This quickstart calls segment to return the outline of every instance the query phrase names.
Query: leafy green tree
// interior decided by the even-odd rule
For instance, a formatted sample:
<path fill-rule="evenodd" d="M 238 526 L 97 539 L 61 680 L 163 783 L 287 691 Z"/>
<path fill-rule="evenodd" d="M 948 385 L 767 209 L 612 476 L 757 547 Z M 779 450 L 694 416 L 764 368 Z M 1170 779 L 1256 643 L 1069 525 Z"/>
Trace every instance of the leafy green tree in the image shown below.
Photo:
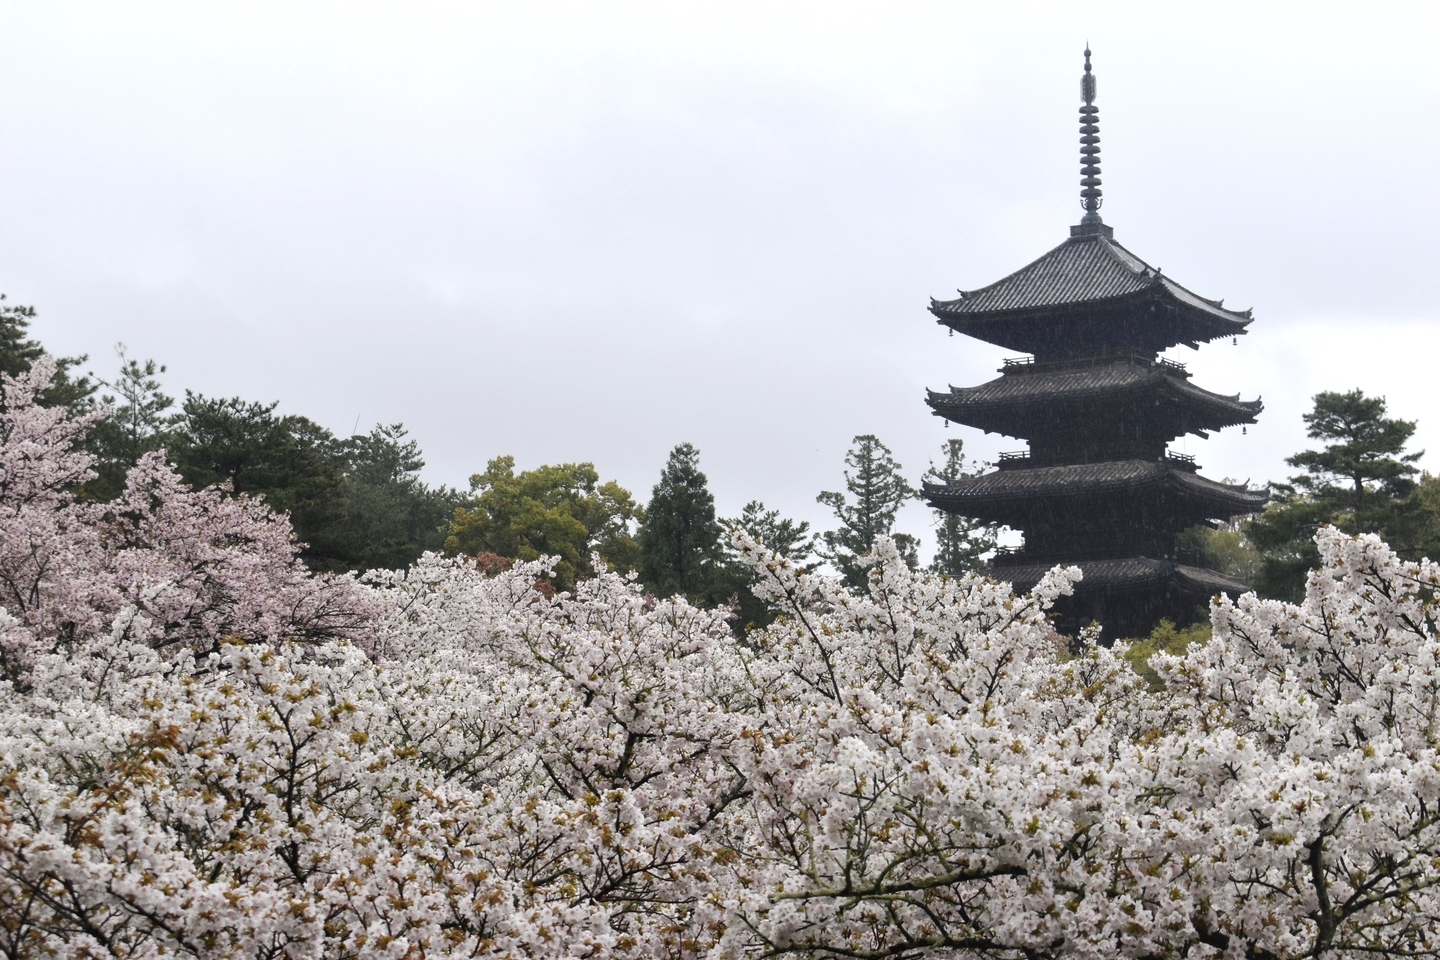
<path fill-rule="evenodd" d="M 930 566 L 932 572 L 956 576 L 984 567 L 984 556 L 994 550 L 998 542 L 999 525 L 990 524 L 937 509 L 935 523 L 937 530 L 937 550 Z M 949 439 L 942 446 L 943 460 L 938 467 L 933 460 L 922 479 L 933 483 L 946 485 L 981 474 L 984 466 L 969 461 L 964 452 L 962 439 Z"/>
<path fill-rule="evenodd" d="M 96 457 L 96 478 L 85 485 L 84 493 L 91 498 L 103 502 L 116 498 L 124 488 L 126 473 L 145 454 L 165 447 L 171 438 L 176 419 L 172 412 L 175 400 L 164 393 L 157 375 L 165 372 L 166 368 L 149 359 L 142 363 L 126 355 L 126 346 L 122 343 L 115 346 L 121 362 L 119 374 L 109 382 L 91 373 L 94 382 L 109 392 L 102 394 L 100 402 L 110 408 L 110 414 L 94 425 L 87 440 L 87 447 Z"/>
<path fill-rule="evenodd" d="M 689 443 L 680 443 L 672 450 L 647 507 L 639 535 L 641 553 L 640 576 L 646 587 L 659 596 L 684 595 L 699 603 L 717 603 L 729 598 L 718 595 L 731 585 L 722 574 L 721 528 L 716 519 L 714 499 L 708 488 L 707 478 L 698 465 L 699 451 Z"/>
<path fill-rule="evenodd" d="M 1248 584 L 1253 584 L 1259 575 L 1262 562 L 1259 552 L 1248 536 L 1249 520 L 1237 519 L 1213 527 L 1198 525 L 1181 532 L 1177 538 L 1177 546 L 1182 562 L 1193 563 L 1212 569 Z"/>
<path fill-rule="evenodd" d="M 825 491 L 817 496 L 817 502 L 830 507 L 840 522 L 839 529 L 822 533 L 819 555 L 833 565 L 852 589 L 865 589 L 866 572 L 859 562 L 880 536 L 893 536 L 901 555 L 912 568 L 918 564 L 918 541 L 913 536 L 892 532 L 897 512 L 906 501 L 915 497 L 918 493 L 905 479 L 890 450 L 873 435 L 855 436 L 844 460 L 848 468 L 845 472 L 846 489 L 853 502 L 844 493 Z"/>
<path fill-rule="evenodd" d="M 1159 652 L 1182 657 L 1192 645 L 1208 643 L 1212 635 L 1212 627 L 1208 619 L 1179 629 L 1171 620 L 1162 619 L 1147 638 L 1132 640 L 1124 658 L 1132 669 L 1142 677 L 1153 690 L 1163 689 L 1163 683 L 1158 675 L 1149 665 L 1150 659 Z"/>
<path fill-rule="evenodd" d="M 592 575 L 591 552 L 597 552 L 613 568 L 626 571 L 636 568 L 641 553 L 631 528 L 642 513 L 629 492 L 614 481 L 602 483 L 593 463 L 575 463 L 543 466 L 516 474 L 513 456 L 492 458 L 485 472 L 470 477 L 470 500 L 454 511 L 445 547 L 448 552 L 472 555 L 483 553 L 530 561 L 544 555 L 557 557 L 554 585 L 561 590 L 571 589 L 578 578 Z"/>
<path fill-rule="evenodd" d="M 1437 514 L 1424 496 L 1417 496 L 1416 462 L 1423 452 L 1405 452 L 1416 422 L 1386 417 L 1386 400 L 1356 391 L 1317 393 L 1312 411 L 1304 415 L 1309 438 L 1325 441 L 1323 449 L 1302 451 L 1287 459 L 1287 463 L 1306 472 L 1292 477 L 1289 483 L 1271 485 L 1275 495 L 1272 504 L 1245 529 L 1262 556 L 1256 587 L 1264 595 L 1293 601 L 1302 598 L 1307 571 L 1319 564 L 1319 556 L 1311 539 L 1318 527 L 1328 522 L 1349 533 L 1378 532 L 1401 556 L 1410 559 L 1433 550 L 1437 539 Z"/>

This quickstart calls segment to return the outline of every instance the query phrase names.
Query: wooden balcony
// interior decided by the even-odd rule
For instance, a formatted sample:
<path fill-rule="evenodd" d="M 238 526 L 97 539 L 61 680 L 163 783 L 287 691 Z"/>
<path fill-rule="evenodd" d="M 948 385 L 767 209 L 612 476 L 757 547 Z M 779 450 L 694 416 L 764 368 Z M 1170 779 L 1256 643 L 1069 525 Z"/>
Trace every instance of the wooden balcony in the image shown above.
<path fill-rule="evenodd" d="M 1100 365 L 1125 364 L 1141 367 L 1157 367 L 1167 372 L 1187 378 L 1191 377 L 1185 364 L 1163 358 L 1152 358 L 1138 354 L 1128 354 L 1081 358 L 1059 361 L 1037 362 L 1033 356 L 1005 358 L 999 372 L 1010 375 L 1081 369 Z"/>

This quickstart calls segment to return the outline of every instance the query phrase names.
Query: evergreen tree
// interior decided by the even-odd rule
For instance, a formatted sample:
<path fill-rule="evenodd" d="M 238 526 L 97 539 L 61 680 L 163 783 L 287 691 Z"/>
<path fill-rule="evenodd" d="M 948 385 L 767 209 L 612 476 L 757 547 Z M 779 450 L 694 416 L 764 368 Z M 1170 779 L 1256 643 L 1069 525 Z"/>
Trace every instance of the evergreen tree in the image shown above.
<path fill-rule="evenodd" d="M 43 345 L 29 336 L 29 324 L 36 314 L 35 307 L 0 303 L 0 372 L 14 377 L 29 370 L 33 362 L 45 352 Z M 96 387 L 88 378 L 71 376 L 69 371 L 87 359 L 84 355 L 78 357 L 56 358 L 57 373 L 39 400 L 42 405 L 52 407 L 69 407 L 78 410 L 87 409 Z M 0 293 L 0 302 L 7 298 Z"/>
<path fill-rule="evenodd" d="M 996 548 L 999 526 L 936 509 L 937 550 L 930 566 L 932 572 L 956 576 L 982 568 L 985 564 L 982 558 Z M 950 438 L 942 445 L 943 461 L 938 467 L 933 460 L 923 479 L 933 483 L 947 485 L 962 479 L 977 476 L 984 470 L 980 465 L 969 462 L 963 451 L 963 440 Z"/>
<path fill-rule="evenodd" d="M 841 524 L 839 529 L 822 533 L 821 538 L 824 545 L 818 554 L 833 565 L 852 589 L 865 589 L 866 572 L 859 562 L 880 536 L 892 535 L 902 556 L 912 568 L 918 564 L 918 541 L 910 535 L 892 533 L 898 508 L 918 493 L 903 477 L 901 469 L 888 448 L 873 435 L 855 436 L 844 460 L 849 469 L 844 472 L 847 490 L 853 502 L 843 493 L 826 491 L 817 496 L 817 502 L 831 507 Z"/>
<path fill-rule="evenodd" d="M 1433 552 L 1437 541 L 1437 517 L 1426 497 L 1418 495 L 1415 463 L 1424 451 L 1405 452 L 1416 422 L 1386 417 L 1386 400 L 1354 391 L 1317 393 L 1312 411 L 1304 415 L 1309 437 L 1327 442 L 1321 450 L 1306 450 L 1286 459 L 1288 464 L 1306 471 L 1283 484 L 1272 485 L 1276 497 L 1268 509 L 1249 524 L 1246 533 L 1262 556 L 1256 588 L 1267 596 L 1297 601 L 1303 595 L 1306 573 L 1320 562 L 1312 537 L 1319 526 L 1330 523 L 1349 533 L 1379 533 L 1401 556 L 1410 559 Z"/>
<path fill-rule="evenodd" d="M 444 546 L 449 520 L 461 498 L 452 488 L 430 488 L 418 477 L 425 464 L 417 442 L 406 438 L 407 430 L 399 423 L 375 426 L 368 435 L 357 435 L 335 445 L 344 464 L 339 490 L 338 514 L 328 532 L 327 542 L 331 553 L 324 567 L 334 570 L 397 569 L 409 566 L 427 551 L 439 551 Z M 318 555 L 312 565 L 320 566 Z"/>
<path fill-rule="evenodd" d="M 726 530 L 739 529 L 764 546 L 806 570 L 813 568 L 817 536 L 811 532 L 808 520 L 798 522 L 781 516 L 780 510 L 768 510 L 762 501 L 753 500 L 745 505 L 740 516 L 723 520 L 722 525 Z M 726 535 L 723 539 L 725 559 L 717 578 L 716 596 L 731 605 L 735 612 L 737 633 L 742 636 L 748 631 L 766 626 L 775 619 L 778 609 L 756 596 L 753 589 L 757 575 L 749 565 L 741 560 Z"/>
<path fill-rule="evenodd" d="M 335 438 L 327 429 L 300 415 L 277 415 L 278 401 L 266 404 L 234 398 L 210 398 L 187 390 L 168 453 L 183 478 L 195 488 L 225 481 L 238 494 L 262 496 L 273 510 L 287 512 L 303 547 L 302 556 L 313 570 L 351 569 L 349 551 L 345 546 L 342 483 L 346 465 Z"/>
<path fill-rule="evenodd" d="M 724 526 L 738 528 L 770 550 L 803 568 L 807 567 L 813 556 L 817 542 L 817 536 L 811 533 L 809 521 L 798 522 L 782 517 L 779 510 L 767 510 L 764 503 L 758 500 L 752 500 L 743 507 L 741 517 L 725 520 Z"/>
<path fill-rule="evenodd" d="M 402 425 L 378 426 L 369 434 L 339 441 L 329 430 L 302 416 L 276 414 L 278 404 L 209 398 L 188 391 L 170 439 L 169 454 L 183 478 L 194 487 L 227 481 L 236 493 L 263 496 L 272 509 L 288 512 L 298 538 L 304 545 L 300 554 L 310 569 L 336 572 L 406 566 L 427 550 L 438 550 L 444 545 L 446 522 L 461 500 L 453 490 L 426 488 L 417 475 L 423 464 L 417 444 L 407 439 Z"/>
<path fill-rule="evenodd" d="M 724 588 L 721 575 L 721 529 L 716 517 L 713 496 L 708 489 L 707 479 L 698 466 L 699 451 L 689 443 L 681 443 L 672 450 L 647 507 L 638 537 L 641 553 L 640 576 L 646 587 L 658 596 L 684 595 L 698 602 L 713 603 L 729 598 L 717 596 Z"/>
<path fill-rule="evenodd" d="M 85 445 L 95 456 L 96 478 L 85 485 L 85 495 L 99 501 L 108 501 L 118 496 L 124 488 L 126 472 L 146 453 L 166 447 L 177 419 L 171 412 L 175 400 L 163 392 L 157 376 L 167 370 L 150 358 L 142 363 L 126 355 L 126 346 L 122 343 L 115 346 L 121 362 L 120 371 L 112 382 L 90 373 L 96 383 L 110 392 L 101 396 L 101 402 L 110 407 L 110 414 L 94 425 Z"/>
<path fill-rule="evenodd" d="M 37 341 L 29 337 L 29 325 L 36 312 L 33 306 L 0 304 L 0 373 L 15 377 L 28 371 L 33 363 L 45 352 L 44 347 Z M 5 295 L 0 293 L 0 301 L 5 300 Z"/>

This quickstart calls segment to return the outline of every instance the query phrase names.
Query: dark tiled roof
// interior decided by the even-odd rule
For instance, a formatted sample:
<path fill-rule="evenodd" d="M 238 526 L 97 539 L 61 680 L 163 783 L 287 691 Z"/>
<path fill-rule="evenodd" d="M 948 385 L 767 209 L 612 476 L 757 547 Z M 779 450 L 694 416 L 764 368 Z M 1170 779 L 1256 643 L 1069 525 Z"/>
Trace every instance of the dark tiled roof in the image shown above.
<path fill-rule="evenodd" d="M 1167 278 L 1113 240 L 1103 236 L 1072 237 L 1037 260 L 991 285 L 964 292 L 955 300 L 932 302 L 931 310 L 942 318 L 993 315 L 1109 300 L 1151 289 L 1162 290 L 1188 307 L 1238 328 L 1250 323 L 1250 313 L 1225 310 L 1220 303 L 1199 296 Z"/>
<path fill-rule="evenodd" d="M 1244 487 L 1219 483 L 1161 461 L 1125 460 L 1105 462 L 992 471 L 983 475 L 958 481 L 948 486 L 925 484 L 926 495 L 938 495 L 953 503 L 969 499 L 993 499 L 1004 498 L 1029 499 L 1037 497 L 1131 489 L 1167 482 L 1176 483 L 1195 492 L 1227 496 L 1246 495 L 1254 496 L 1262 506 L 1267 495 L 1248 490 Z"/>
<path fill-rule="evenodd" d="M 1185 592 L 1203 598 L 1223 592 L 1236 596 L 1250 589 L 1245 583 L 1208 569 L 1142 557 L 1115 560 L 1081 561 L 1074 564 L 1080 567 L 1084 575 L 1075 592 L 1084 593 L 1131 588 L 1168 580 Z M 996 579 L 1010 582 L 1018 592 L 1031 589 L 1047 571 L 1058 564 L 1032 564 L 998 568 L 991 573 Z"/>
<path fill-rule="evenodd" d="M 1157 387 L 1201 405 L 1219 415 L 1225 424 L 1251 422 L 1263 407 L 1260 401 L 1241 401 L 1238 395 L 1224 396 L 1195 386 L 1182 377 L 1165 373 L 1161 367 L 1121 362 L 1050 372 L 1009 374 L 972 388 L 951 387 L 949 393 L 929 392 L 929 403 L 934 409 L 960 411 L 991 407 L 1006 407 L 1042 403 L 1064 403 Z"/>

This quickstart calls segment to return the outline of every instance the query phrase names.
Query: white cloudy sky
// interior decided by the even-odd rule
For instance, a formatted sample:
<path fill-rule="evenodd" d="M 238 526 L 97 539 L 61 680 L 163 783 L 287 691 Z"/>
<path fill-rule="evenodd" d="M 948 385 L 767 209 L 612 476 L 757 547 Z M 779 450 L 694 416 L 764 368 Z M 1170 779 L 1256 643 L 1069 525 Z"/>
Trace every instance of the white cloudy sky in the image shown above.
<path fill-rule="evenodd" d="M 379 421 L 403 421 L 424 445 L 430 480 L 458 483 L 496 454 L 513 453 L 522 465 L 588 459 L 645 498 L 671 445 L 696 442 L 723 513 L 755 496 L 798 516 L 824 520 L 813 495 L 840 483 L 841 458 L 854 433 L 876 432 L 916 477 L 946 436 L 964 435 L 982 457 L 1019 444 L 966 431 L 946 433 L 923 405 L 923 389 L 990 378 L 1003 352 L 943 333 L 926 311 L 927 298 L 989 283 L 1058 244 L 1078 217 L 1076 119 L 1080 50 L 1090 40 L 1099 78 L 1107 220 L 1127 247 L 1198 292 L 1257 312 L 1251 337 L 1177 354 L 1209 389 L 1263 396 L 1268 410 L 1249 434 L 1176 442 L 1216 477 L 1277 479 L 1304 438 L 1299 416 L 1316 390 L 1359 387 L 1388 396 L 1394 413 L 1416 419 L 1440 469 L 1440 411 L 1433 383 L 1440 324 L 1435 265 L 1440 234 L 1440 19 L 1433 4 L 785 3 L 72 3 L 0 3 L 0 290 L 41 310 L 36 333 L 57 352 L 88 352 L 104 372 L 116 340 L 169 365 L 168 387 L 281 402 L 341 433 Z"/>

